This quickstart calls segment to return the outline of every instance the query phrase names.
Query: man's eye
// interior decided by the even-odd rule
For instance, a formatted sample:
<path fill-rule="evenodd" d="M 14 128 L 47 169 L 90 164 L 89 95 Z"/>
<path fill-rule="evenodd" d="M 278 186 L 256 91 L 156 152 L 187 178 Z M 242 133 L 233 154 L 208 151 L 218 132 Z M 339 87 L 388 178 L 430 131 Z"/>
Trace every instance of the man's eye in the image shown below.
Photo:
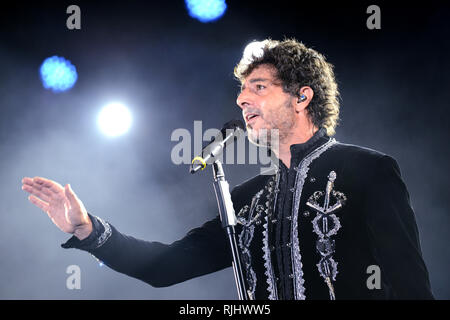
<path fill-rule="evenodd" d="M 259 85 L 256 85 L 257 90 L 261 90 L 265 88 L 265 86 L 263 85 L 257 84 Z"/>

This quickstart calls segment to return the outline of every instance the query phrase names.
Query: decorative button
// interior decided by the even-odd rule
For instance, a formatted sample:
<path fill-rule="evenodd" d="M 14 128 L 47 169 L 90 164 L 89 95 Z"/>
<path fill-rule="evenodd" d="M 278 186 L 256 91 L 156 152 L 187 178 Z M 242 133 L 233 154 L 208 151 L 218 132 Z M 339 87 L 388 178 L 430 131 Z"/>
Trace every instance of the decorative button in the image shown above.
<path fill-rule="evenodd" d="M 317 180 L 313 177 L 311 177 L 310 180 L 311 183 L 313 183 Z"/>
<path fill-rule="evenodd" d="M 290 248 L 292 244 L 290 243 L 292 242 L 290 242 L 286 244 L 286 247 Z"/>
<path fill-rule="evenodd" d="M 286 219 L 288 220 L 292 220 L 292 216 L 287 216 Z"/>
<path fill-rule="evenodd" d="M 294 278 L 294 274 L 289 274 L 289 278 L 293 279 Z"/>
<path fill-rule="evenodd" d="M 308 217 L 310 215 L 309 211 L 306 211 L 302 214 L 306 217 Z"/>
<path fill-rule="evenodd" d="M 295 192 L 295 188 L 291 188 L 289 189 L 291 192 Z"/>
<path fill-rule="evenodd" d="M 269 247 L 270 251 L 274 251 L 275 249 L 275 247 L 273 245 Z"/>
<path fill-rule="evenodd" d="M 335 171 L 331 171 L 328 176 L 328 179 L 332 182 L 334 182 L 336 178 L 336 174 Z"/>
<path fill-rule="evenodd" d="M 272 223 L 276 223 L 277 221 L 277 219 L 275 219 L 271 220 Z"/>

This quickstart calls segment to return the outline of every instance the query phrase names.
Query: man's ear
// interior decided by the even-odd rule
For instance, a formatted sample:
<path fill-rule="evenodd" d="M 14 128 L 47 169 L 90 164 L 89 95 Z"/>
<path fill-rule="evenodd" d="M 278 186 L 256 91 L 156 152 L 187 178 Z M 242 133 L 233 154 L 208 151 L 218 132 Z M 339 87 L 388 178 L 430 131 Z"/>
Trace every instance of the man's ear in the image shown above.
<path fill-rule="evenodd" d="M 314 91 L 309 87 L 305 86 L 301 88 L 300 89 L 298 93 L 298 97 L 295 104 L 295 111 L 298 113 L 305 109 L 308 106 L 314 95 Z"/>

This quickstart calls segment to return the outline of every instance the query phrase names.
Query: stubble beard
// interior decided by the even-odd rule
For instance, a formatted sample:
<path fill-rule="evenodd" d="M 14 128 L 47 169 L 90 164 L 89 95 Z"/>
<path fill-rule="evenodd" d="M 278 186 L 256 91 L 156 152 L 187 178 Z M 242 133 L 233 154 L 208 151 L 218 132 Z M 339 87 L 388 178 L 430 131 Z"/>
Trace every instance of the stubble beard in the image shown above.
<path fill-rule="evenodd" d="M 248 129 L 248 138 L 251 143 L 261 147 L 267 147 L 273 151 L 278 150 L 280 144 L 283 144 L 291 134 L 295 126 L 294 112 L 293 107 L 291 104 L 291 98 L 281 104 L 279 108 L 275 108 L 281 112 L 277 112 L 273 111 L 260 117 L 266 122 L 266 126 L 257 130 L 253 130 L 250 126 Z"/>

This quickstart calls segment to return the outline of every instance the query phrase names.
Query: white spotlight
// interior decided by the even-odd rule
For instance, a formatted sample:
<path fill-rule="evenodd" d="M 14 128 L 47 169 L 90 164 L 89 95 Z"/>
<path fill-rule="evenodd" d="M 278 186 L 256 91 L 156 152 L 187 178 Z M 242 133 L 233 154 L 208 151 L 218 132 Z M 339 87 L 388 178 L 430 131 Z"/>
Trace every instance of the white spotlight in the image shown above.
<path fill-rule="evenodd" d="M 108 136 L 118 136 L 126 133 L 129 129 L 131 125 L 132 121 L 131 114 L 127 107 L 120 103 L 112 103 L 105 106 L 100 112 L 98 116 L 97 122 L 101 131 Z"/>

